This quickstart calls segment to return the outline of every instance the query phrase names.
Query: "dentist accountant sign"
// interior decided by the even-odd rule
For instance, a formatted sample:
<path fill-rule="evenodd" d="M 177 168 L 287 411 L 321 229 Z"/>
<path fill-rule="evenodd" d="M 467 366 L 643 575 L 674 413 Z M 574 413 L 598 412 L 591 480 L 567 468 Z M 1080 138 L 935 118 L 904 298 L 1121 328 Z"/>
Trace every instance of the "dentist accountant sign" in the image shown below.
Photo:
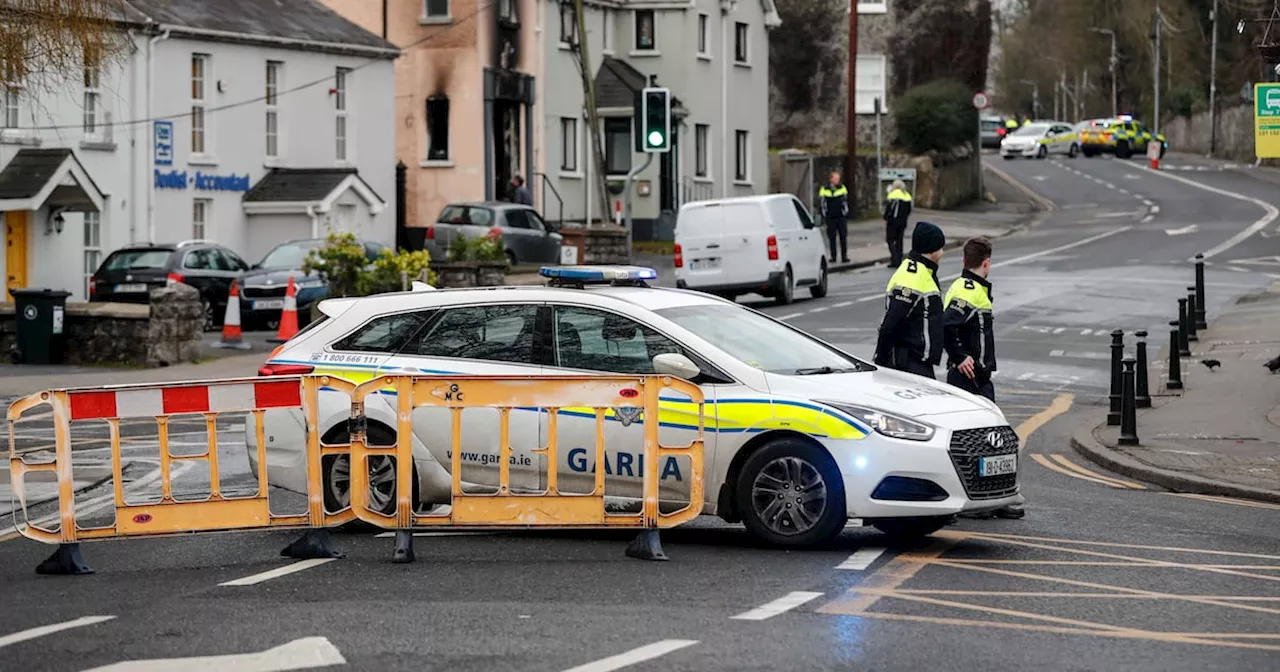
<path fill-rule="evenodd" d="M 166 170 L 155 168 L 154 173 L 154 187 L 158 189 L 184 190 L 190 188 L 202 191 L 247 192 L 250 188 L 250 177 L 248 173 L 241 175 L 220 175 L 172 169 Z M 172 167 L 174 158 L 173 145 L 173 123 L 169 121 L 154 121 L 153 126 L 154 150 L 154 162 L 156 166 Z"/>

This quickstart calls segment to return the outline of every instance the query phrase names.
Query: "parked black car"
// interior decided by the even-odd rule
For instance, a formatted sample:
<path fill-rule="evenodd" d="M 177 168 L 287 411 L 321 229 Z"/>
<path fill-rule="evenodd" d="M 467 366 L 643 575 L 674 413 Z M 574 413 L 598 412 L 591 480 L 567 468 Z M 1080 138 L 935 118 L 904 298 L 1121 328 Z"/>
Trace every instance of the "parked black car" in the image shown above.
<path fill-rule="evenodd" d="M 206 331 L 216 330 L 223 323 L 231 282 L 250 268 L 233 250 L 210 241 L 194 240 L 173 244 L 139 244 L 116 250 L 109 255 L 91 277 L 89 285 L 90 302 L 105 302 L 148 303 L 150 291 L 172 282 L 188 284 L 199 290 L 204 309 Z"/>
<path fill-rule="evenodd" d="M 241 278 L 240 289 L 242 323 L 246 329 L 277 329 L 290 276 L 294 279 L 297 298 L 298 320 L 300 328 L 309 323 L 311 305 L 328 296 L 327 284 L 316 274 L 305 274 L 301 268 L 310 251 L 321 247 L 327 242 L 323 239 L 306 239 L 287 242 L 277 246 Z M 385 250 L 389 248 L 379 243 L 359 240 L 371 262 Z"/>

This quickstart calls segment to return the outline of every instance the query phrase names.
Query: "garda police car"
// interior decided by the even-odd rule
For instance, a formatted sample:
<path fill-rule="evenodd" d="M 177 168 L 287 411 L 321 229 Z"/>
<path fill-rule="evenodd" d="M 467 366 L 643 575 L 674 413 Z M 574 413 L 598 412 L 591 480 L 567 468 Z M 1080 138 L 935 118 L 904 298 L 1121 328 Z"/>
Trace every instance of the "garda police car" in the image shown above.
<path fill-rule="evenodd" d="M 894 536 L 924 536 L 947 524 L 956 513 L 994 510 L 1016 501 L 1018 437 L 994 403 L 933 380 L 876 367 L 758 311 L 701 292 L 648 287 L 656 272 L 645 267 L 544 267 L 550 285 L 407 292 L 321 302 L 324 317 L 273 353 L 260 375 L 330 374 L 359 383 L 381 374 L 409 372 L 488 375 L 666 374 L 689 380 L 704 390 L 706 512 L 743 524 L 758 537 L 784 547 L 823 543 L 839 534 L 849 518 L 859 518 Z M 610 506 L 635 507 L 641 495 L 643 419 L 607 412 L 605 464 L 594 465 L 595 412 L 564 409 L 558 413 L 560 491 L 591 493 L 597 467 L 605 469 Z M 414 498 L 421 509 L 450 503 L 451 438 L 448 410 L 427 406 L 413 411 Z M 306 492 L 305 422 L 300 410 L 267 410 L 265 423 L 270 482 L 287 489 Z M 548 444 L 549 415 L 540 409 L 515 409 L 510 415 L 512 490 L 537 492 L 546 488 L 545 456 L 530 452 Z M 497 487 L 499 428 L 497 409 L 463 410 L 461 445 L 464 488 Z M 661 403 L 660 440 L 666 445 L 685 445 L 696 435 L 697 406 L 666 391 Z M 325 442 L 344 442 L 351 403 L 343 394 L 320 392 L 319 430 Z M 660 496 L 664 510 L 679 508 L 688 502 L 688 465 L 673 455 L 661 465 Z M 370 443 L 394 443 L 395 397 L 374 395 L 365 402 Z M 332 512 L 349 504 L 350 465 L 344 455 L 324 459 L 325 505 Z M 386 511 L 395 509 L 393 467 L 388 461 L 371 463 L 372 503 Z M 249 459 L 256 475 L 256 432 L 246 432 Z"/>

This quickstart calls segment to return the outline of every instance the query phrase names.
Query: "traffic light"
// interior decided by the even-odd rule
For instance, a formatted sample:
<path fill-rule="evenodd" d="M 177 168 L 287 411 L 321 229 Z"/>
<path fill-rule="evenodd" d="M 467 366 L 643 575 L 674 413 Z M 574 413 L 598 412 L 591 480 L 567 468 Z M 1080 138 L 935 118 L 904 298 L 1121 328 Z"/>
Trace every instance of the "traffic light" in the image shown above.
<path fill-rule="evenodd" d="M 638 128 L 640 132 L 639 145 L 640 151 L 648 153 L 668 153 L 671 148 L 671 98 L 670 89 L 651 87 L 643 89 L 641 93 Z"/>

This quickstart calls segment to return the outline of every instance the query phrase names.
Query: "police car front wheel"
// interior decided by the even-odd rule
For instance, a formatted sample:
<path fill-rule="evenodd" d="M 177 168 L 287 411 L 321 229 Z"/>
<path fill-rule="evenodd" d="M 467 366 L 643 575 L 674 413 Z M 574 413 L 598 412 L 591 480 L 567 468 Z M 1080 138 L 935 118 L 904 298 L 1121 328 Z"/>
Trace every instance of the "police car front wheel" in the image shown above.
<path fill-rule="evenodd" d="M 802 439 L 789 437 L 775 440 L 748 457 L 737 480 L 736 495 L 745 526 L 755 535 L 771 544 L 793 547 L 812 546 L 826 542 L 838 535 L 845 525 L 847 518 L 843 481 L 834 460 L 821 448 Z"/>
<path fill-rule="evenodd" d="M 369 497 L 371 507 L 374 511 L 388 515 L 395 513 L 396 505 L 396 466 L 394 457 L 376 456 L 370 459 L 368 464 L 370 486 Z M 331 513 L 350 506 L 351 463 L 347 455 L 327 457 L 323 464 L 325 509 Z M 395 434 L 376 426 L 368 428 L 368 440 L 370 445 L 381 446 L 395 445 Z M 350 438 L 344 430 L 331 437 L 326 437 L 325 444 L 347 444 Z M 416 472 L 413 477 L 415 485 L 414 500 L 417 496 Z"/>

